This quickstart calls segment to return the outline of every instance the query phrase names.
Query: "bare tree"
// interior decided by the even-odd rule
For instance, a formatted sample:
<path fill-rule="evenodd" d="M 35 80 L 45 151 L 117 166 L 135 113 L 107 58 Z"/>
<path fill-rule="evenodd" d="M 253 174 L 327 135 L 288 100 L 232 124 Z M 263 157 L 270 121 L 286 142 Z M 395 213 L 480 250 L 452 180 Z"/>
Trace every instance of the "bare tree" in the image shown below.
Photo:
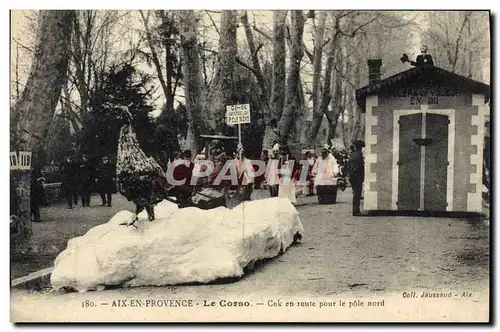
<path fill-rule="evenodd" d="M 261 97 L 264 101 L 266 108 L 268 108 L 269 99 L 269 95 L 267 87 L 262 71 L 258 55 L 259 50 L 264 44 L 260 44 L 257 48 L 255 43 L 253 33 L 249 24 L 248 19 L 247 11 L 243 11 L 241 15 L 240 20 L 244 27 L 250 53 L 252 65 L 252 70 L 257 80 L 261 93 Z"/>
<path fill-rule="evenodd" d="M 266 127 L 264 138 L 264 147 L 270 147 L 277 138 L 275 130 L 283 112 L 285 101 L 286 67 L 286 52 L 285 35 L 287 11 L 273 11 L 273 47 L 272 74 L 271 99 L 271 110 L 269 115 L 265 117 Z"/>
<path fill-rule="evenodd" d="M 312 145 L 315 141 L 325 115 L 329 126 L 329 138 L 334 139 L 337 126 L 340 120 L 343 129 L 345 119 L 345 140 L 348 141 L 354 135 L 355 127 L 359 125 L 361 118 L 357 119 L 354 108 L 354 90 L 360 87 L 361 80 L 356 81 L 355 77 L 361 77 L 365 66 L 367 57 L 371 56 L 366 44 L 368 40 L 373 40 L 373 47 L 377 48 L 375 53 L 380 54 L 384 49 L 384 45 L 395 42 L 387 36 L 392 36 L 394 31 L 401 30 L 409 23 L 391 13 L 383 12 L 337 11 L 331 11 L 329 17 L 328 25 L 332 27 L 329 38 L 325 43 L 327 60 L 323 77 L 322 94 L 314 100 L 319 100 L 313 108 L 313 118 L 309 132 L 308 144 Z M 390 58 L 398 59 L 391 48 Z M 316 65 L 314 57 L 308 55 Z M 407 36 L 407 32 L 401 34 Z M 393 60 L 389 66 L 393 66 Z"/>
<path fill-rule="evenodd" d="M 237 26 L 237 11 L 233 10 L 225 10 L 221 13 L 220 36 L 219 43 L 218 60 L 214 83 L 210 90 L 210 94 L 209 98 L 211 103 L 212 123 L 217 132 L 222 132 L 225 125 L 225 108 L 231 101 L 231 97 L 233 85 L 234 64 L 237 57 L 237 36 L 236 32 Z"/>
<path fill-rule="evenodd" d="M 302 58 L 304 54 L 303 45 L 304 17 L 303 12 L 299 10 L 294 10 L 291 14 L 291 57 L 287 82 L 285 98 L 285 107 L 280 119 L 279 128 L 279 140 L 281 145 L 289 145 L 291 146 L 296 144 L 298 137 L 292 137 L 293 142 L 288 142 L 288 141 L 298 115 L 300 107 L 300 102 L 298 95 L 300 80 L 300 69 Z"/>
<path fill-rule="evenodd" d="M 62 116 L 69 120 L 72 125 L 74 132 L 78 133 L 84 125 L 84 122 L 90 107 L 89 103 L 95 96 L 102 86 L 105 72 L 109 67 L 112 61 L 111 51 L 113 46 L 113 43 L 111 38 L 115 27 L 123 15 L 119 15 L 117 11 L 80 10 L 75 13 L 73 20 L 73 27 L 68 85 L 63 87 L 63 93 L 61 97 Z M 79 98 L 79 102 L 75 101 Z"/>
<path fill-rule="evenodd" d="M 40 27 L 31 71 L 25 88 L 20 99 L 15 105 L 13 111 L 15 115 L 15 125 L 17 136 L 15 150 L 22 151 L 32 151 L 34 164 L 39 162 L 38 158 L 50 123 L 53 117 L 61 92 L 62 86 L 66 83 L 68 66 L 70 54 L 70 44 L 71 30 L 75 11 L 64 11 L 40 11 Z M 19 181 L 19 188 L 21 193 L 19 210 L 19 217 L 22 222 L 21 227 L 22 234 L 20 243 L 14 243 L 14 251 L 29 244 L 32 235 L 30 212 L 30 173 L 22 175 Z"/>
<path fill-rule="evenodd" d="M 314 116 L 323 118 L 323 113 L 320 113 L 319 108 L 321 101 L 320 95 L 321 87 L 322 64 L 324 43 L 325 26 L 327 17 L 327 12 L 323 11 L 319 13 L 318 25 L 315 30 L 313 60 L 313 78 L 311 98 L 313 103 L 313 120 L 314 126 L 308 130 L 308 145 L 313 145 L 311 141 L 317 134 L 321 121 L 315 121 Z"/>
<path fill-rule="evenodd" d="M 463 47 L 465 29 L 472 13 L 471 11 L 465 11 L 463 12 L 434 12 L 428 14 L 429 23 L 425 31 L 425 35 L 430 38 L 435 47 L 432 49 L 437 50 L 437 48 L 443 50 L 446 55 L 446 67 L 453 72 L 456 72 L 458 61 L 459 63 L 460 52 Z M 442 55 L 438 53 L 438 58 L 442 59 Z"/>
<path fill-rule="evenodd" d="M 185 96 L 186 106 L 189 125 L 188 133 L 189 143 L 192 144 L 189 148 L 193 151 L 199 151 L 201 147 L 200 135 L 203 133 L 204 127 L 202 117 L 202 103 L 201 98 L 202 94 L 201 90 L 202 86 L 198 45 L 196 20 L 194 11 L 179 11 L 179 17 L 181 40 L 183 63 L 183 72 Z"/>
<path fill-rule="evenodd" d="M 437 65 L 443 68 L 462 75 L 472 77 L 478 80 L 482 75 L 482 69 L 481 62 L 490 56 L 489 51 L 489 35 L 488 12 L 458 11 L 442 11 L 427 13 L 425 17 L 428 23 L 422 30 L 423 37 L 424 36 Z"/>
<path fill-rule="evenodd" d="M 155 67 L 158 79 L 159 79 L 164 95 L 167 101 L 172 99 L 171 92 L 171 88 L 168 87 L 166 81 L 164 77 L 162 68 L 159 57 L 153 37 L 153 33 L 149 25 L 150 17 L 150 10 L 145 14 L 143 10 L 139 10 L 145 30 L 146 37 L 147 41 L 151 54 L 152 61 Z"/>

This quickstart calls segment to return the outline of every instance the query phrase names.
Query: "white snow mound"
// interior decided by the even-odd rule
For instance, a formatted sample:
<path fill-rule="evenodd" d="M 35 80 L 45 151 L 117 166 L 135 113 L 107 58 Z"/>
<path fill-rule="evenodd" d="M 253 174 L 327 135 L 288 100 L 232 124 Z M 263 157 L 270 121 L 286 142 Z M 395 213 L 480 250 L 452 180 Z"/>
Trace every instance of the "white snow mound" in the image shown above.
<path fill-rule="evenodd" d="M 193 207 L 180 209 L 174 204 L 165 200 L 155 206 L 156 220 L 149 222 L 145 213 L 140 213 L 136 228 L 118 224 L 133 220 L 134 214 L 128 211 L 120 211 L 106 223 L 90 229 L 85 235 L 69 240 L 67 248 L 56 258 L 50 282 L 55 290 L 66 287 L 79 291 L 100 290 L 109 285 L 138 286 L 158 286 L 196 282 L 207 283 L 221 278 L 240 277 L 244 274 L 244 268 L 262 259 L 275 257 L 286 250 L 294 242 L 296 234 L 303 235 L 304 230 L 297 211 L 288 199 L 270 198 L 242 203 L 232 209 L 221 207 L 210 210 L 203 210 Z"/>

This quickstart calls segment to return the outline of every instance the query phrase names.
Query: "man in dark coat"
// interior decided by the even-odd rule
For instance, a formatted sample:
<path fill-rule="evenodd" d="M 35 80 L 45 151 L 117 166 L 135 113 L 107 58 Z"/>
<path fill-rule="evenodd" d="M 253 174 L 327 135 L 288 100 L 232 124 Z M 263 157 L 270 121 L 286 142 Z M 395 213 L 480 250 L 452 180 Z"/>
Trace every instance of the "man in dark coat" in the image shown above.
<path fill-rule="evenodd" d="M 46 200 L 45 201 L 45 196 L 43 184 L 44 184 L 44 180 L 41 176 L 41 172 L 39 170 L 35 170 L 31 176 L 30 202 L 31 212 L 33 217 L 32 222 L 40 222 L 40 206 L 44 205 Z"/>
<path fill-rule="evenodd" d="M 430 54 L 427 54 L 428 49 L 425 45 L 421 47 L 421 54 L 417 56 L 416 61 L 417 62 L 412 61 L 410 62 L 413 66 L 417 66 L 428 65 L 432 66 L 434 65 L 432 57 Z"/>
<path fill-rule="evenodd" d="M 73 198 L 75 201 L 76 206 L 78 201 L 76 196 L 77 188 L 77 175 L 78 177 L 77 169 L 78 165 L 74 161 L 72 156 L 67 158 L 62 167 L 63 174 L 62 175 L 62 188 L 64 191 L 68 206 L 69 210 L 73 208 Z"/>
<path fill-rule="evenodd" d="M 427 53 L 428 49 L 425 45 L 421 47 L 421 54 L 417 56 L 416 61 L 413 61 L 409 60 L 409 58 L 407 54 L 403 54 L 403 55 L 400 60 L 404 63 L 407 62 L 414 66 L 426 66 L 424 65 L 430 66 L 434 66 L 434 64 L 433 59 L 431 55 Z"/>
<path fill-rule="evenodd" d="M 89 162 L 86 154 L 82 154 L 82 160 L 79 166 L 79 175 L 80 193 L 82 201 L 82 206 L 84 207 L 89 206 L 90 202 L 92 188 L 93 180 L 93 171 L 92 167 Z"/>
<path fill-rule="evenodd" d="M 364 159 L 362 153 L 362 149 L 365 145 L 364 141 L 358 140 L 353 143 L 354 151 L 350 153 L 348 164 L 348 168 L 349 180 L 351 184 L 353 192 L 353 201 L 352 212 L 353 216 L 362 216 L 360 208 L 360 204 L 361 198 L 362 188 L 364 180 Z"/>
<path fill-rule="evenodd" d="M 108 207 L 111 207 L 112 198 L 112 194 L 115 189 L 115 171 L 113 165 L 110 164 L 107 156 L 103 156 L 97 170 L 97 179 L 96 179 L 100 194 L 102 202 L 101 206 L 105 206 L 107 204 Z"/>

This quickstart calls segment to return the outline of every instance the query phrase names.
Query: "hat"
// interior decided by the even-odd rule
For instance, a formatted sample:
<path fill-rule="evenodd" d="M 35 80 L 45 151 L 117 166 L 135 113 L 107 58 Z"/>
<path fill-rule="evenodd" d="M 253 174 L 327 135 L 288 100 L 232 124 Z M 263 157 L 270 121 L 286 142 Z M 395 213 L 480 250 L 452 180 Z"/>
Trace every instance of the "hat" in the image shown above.
<path fill-rule="evenodd" d="M 365 147 L 365 142 L 361 140 L 357 140 L 353 142 L 353 144 L 356 148 L 360 147 L 362 147 L 360 148 Z"/>
<path fill-rule="evenodd" d="M 273 146 L 272 151 L 274 152 L 277 151 L 275 152 L 279 151 L 280 147 L 278 143 L 277 143 Z"/>
<path fill-rule="evenodd" d="M 321 149 L 330 150 L 330 146 L 327 144 L 323 144 L 325 145 L 322 145 Z"/>

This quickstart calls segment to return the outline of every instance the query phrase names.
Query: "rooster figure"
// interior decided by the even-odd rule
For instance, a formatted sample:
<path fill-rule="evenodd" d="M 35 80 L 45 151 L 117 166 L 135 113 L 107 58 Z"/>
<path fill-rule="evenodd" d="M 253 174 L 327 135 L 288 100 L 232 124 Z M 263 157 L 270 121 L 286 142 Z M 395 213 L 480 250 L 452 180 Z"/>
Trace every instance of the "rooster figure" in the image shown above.
<path fill-rule="evenodd" d="M 139 144 L 130 124 L 124 124 L 121 129 L 118 146 L 117 161 L 117 176 L 121 194 L 136 205 L 135 219 L 130 222 L 120 224 L 135 227 L 135 223 L 138 219 L 138 214 L 146 209 L 150 222 L 155 219 L 154 210 L 154 205 L 165 199 L 168 185 L 165 175 L 160 165 L 152 158 L 146 156 L 142 149 L 140 149 Z"/>

